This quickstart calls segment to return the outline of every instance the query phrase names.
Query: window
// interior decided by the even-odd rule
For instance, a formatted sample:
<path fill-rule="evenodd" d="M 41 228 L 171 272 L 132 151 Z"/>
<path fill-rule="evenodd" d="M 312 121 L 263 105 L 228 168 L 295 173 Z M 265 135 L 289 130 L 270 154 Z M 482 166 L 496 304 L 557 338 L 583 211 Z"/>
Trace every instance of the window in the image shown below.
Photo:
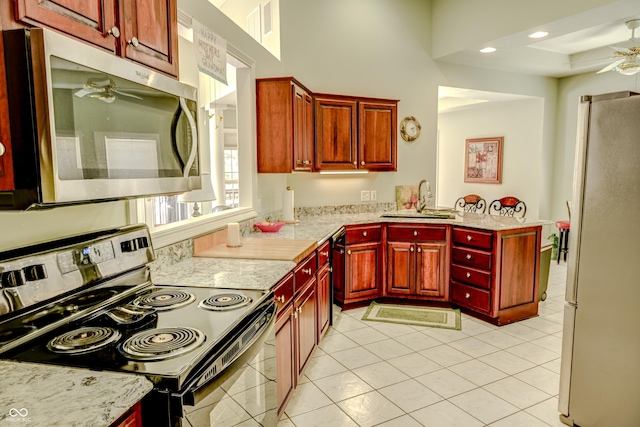
<path fill-rule="evenodd" d="M 200 72 L 198 85 L 199 101 L 198 107 L 200 170 L 210 174 L 216 199 L 205 200 L 194 203 L 183 203 L 179 194 L 147 198 L 131 205 L 131 222 L 144 222 L 150 227 L 155 247 L 162 247 L 224 226 L 231 221 L 243 221 L 255 217 L 253 188 L 251 176 L 256 173 L 252 160 L 254 156 L 255 134 L 251 121 L 255 114 L 255 107 L 249 88 L 256 86 L 251 61 L 228 45 L 227 66 L 227 86 Z M 194 211 L 199 211 L 202 216 L 194 217 Z M 224 209 L 216 209 L 222 205 Z"/>

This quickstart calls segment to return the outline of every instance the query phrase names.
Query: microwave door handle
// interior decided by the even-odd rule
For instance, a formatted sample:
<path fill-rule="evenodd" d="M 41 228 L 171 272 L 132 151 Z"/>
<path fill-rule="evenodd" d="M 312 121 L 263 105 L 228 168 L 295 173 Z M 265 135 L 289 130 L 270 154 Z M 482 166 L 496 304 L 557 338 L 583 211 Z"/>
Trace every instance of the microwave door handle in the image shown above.
<path fill-rule="evenodd" d="M 192 139 L 191 150 L 187 161 L 184 166 L 183 173 L 183 177 L 187 178 L 189 176 L 189 172 L 196 158 L 198 143 L 197 130 L 195 121 L 191 112 L 187 107 L 185 99 L 181 97 L 179 101 L 183 112 L 185 114 L 191 128 L 191 133 Z"/>

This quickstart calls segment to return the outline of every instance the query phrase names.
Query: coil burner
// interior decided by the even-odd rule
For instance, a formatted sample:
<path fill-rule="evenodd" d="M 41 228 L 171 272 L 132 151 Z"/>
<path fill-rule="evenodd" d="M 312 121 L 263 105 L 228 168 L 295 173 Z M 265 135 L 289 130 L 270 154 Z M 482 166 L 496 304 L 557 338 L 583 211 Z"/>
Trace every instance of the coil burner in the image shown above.
<path fill-rule="evenodd" d="M 165 360 L 188 352 L 194 349 L 200 345 L 205 341 L 205 335 L 200 331 L 196 329 L 183 327 L 168 327 L 142 331 L 132 336 L 123 343 L 121 349 L 121 353 L 126 357 L 135 360 L 143 360 L 147 361 L 156 360 Z"/>
<path fill-rule="evenodd" d="M 206 310 L 217 311 L 224 311 L 231 310 L 248 305 L 252 302 L 251 298 L 242 294 L 230 293 L 225 293 L 207 298 L 199 303 L 199 307 Z"/>
<path fill-rule="evenodd" d="M 196 300 L 195 295 L 181 290 L 166 290 L 156 289 L 150 293 L 142 295 L 132 301 L 132 305 L 144 308 L 152 308 L 158 311 L 164 311 L 169 310 L 187 305 Z"/>
<path fill-rule="evenodd" d="M 119 340 L 122 334 L 115 329 L 108 327 L 83 327 L 68 332 L 58 336 L 53 339 L 47 344 L 47 348 L 51 351 L 56 353 L 73 354 L 91 352 L 106 346 Z"/>

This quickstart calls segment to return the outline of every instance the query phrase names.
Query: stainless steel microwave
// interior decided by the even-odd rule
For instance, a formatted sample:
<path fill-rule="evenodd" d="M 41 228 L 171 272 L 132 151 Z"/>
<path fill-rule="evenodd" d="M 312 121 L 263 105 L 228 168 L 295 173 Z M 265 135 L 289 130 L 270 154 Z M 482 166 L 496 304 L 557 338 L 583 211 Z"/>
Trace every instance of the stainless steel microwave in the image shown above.
<path fill-rule="evenodd" d="M 194 87 L 50 30 L 34 28 L 2 31 L 4 49 L 10 124 L 10 150 L 4 149 L 4 162 L 12 162 L 13 182 L 9 188 L 0 188 L 0 209 L 29 209 L 166 194 L 175 194 L 200 188 L 197 127 L 197 93 Z"/>

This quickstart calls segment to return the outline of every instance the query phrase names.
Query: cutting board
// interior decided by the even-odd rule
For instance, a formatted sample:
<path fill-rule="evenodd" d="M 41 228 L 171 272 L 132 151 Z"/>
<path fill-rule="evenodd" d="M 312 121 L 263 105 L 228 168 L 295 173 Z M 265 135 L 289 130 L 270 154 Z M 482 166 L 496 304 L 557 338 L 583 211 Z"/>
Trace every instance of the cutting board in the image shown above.
<path fill-rule="evenodd" d="M 282 260 L 292 261 L 298 263 L 315 250 L 317 246 L 317 241 L 312 239 L 288 239 L 254 238 L 242 238 L 242 247 L 227 247 L 226 243 L 218 244 L 212 247 L 193 253 L 197 257 L 207 257 L 247 259 Z"/>

